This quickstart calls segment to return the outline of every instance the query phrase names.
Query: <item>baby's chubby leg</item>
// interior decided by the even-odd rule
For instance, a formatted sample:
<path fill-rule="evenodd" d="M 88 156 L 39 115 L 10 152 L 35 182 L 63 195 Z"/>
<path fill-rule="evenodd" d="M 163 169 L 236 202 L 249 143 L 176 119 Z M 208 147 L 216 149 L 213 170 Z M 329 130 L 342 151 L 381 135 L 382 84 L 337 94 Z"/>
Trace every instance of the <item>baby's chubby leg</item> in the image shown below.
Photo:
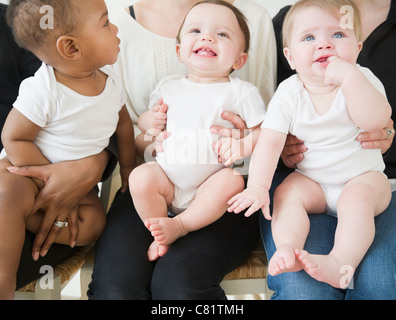
<path fill-rule="evenodd" d="M 31 213 L 38 190 L 37 186 L 31 179 L 12 174 L 7 171 L 6 167 L 11 165 L 7 159 L 0 160 L 0 257 L 0 300 L 9 299 L 13 299 L 16 283 L 16 274 L 19 263 L 20 257 L 25 235 L 25 222 L 27 218 Z"/>
<path fill-rule="evenodd" d="M 301 265 L 296 259 L 294 249 L 303 249 L 309 230 L 309 221 L 307 213 L 320 213 L 325 211 L 326 207 L 325 196 L 322 189 L 319 184 L 297 172 L 294 172 L 288 176 L 280 186 L 275 190 L 274 199 L 272 221 L 272 229 L 273 237 L 277 250 L 271 258 L 269 264 L 269 274 L 276 275 L 285 272 L 297 271 L 302 269 Z"/>
<path fill-rule="evenodd" d="M 389 204 L 391 197 L 391 192 L 389 183 L 384 175 L 378 172 L 368 172 L 349 181 L 345 186 L 341 194 L 337 204 L 337 209 L 338 223 L 335 238 L 334 246 L 329 255 L 316 255 L 303 251 L 298 253 L 298 258 L 307 273 L 317 280 L 327 283 L 337 288 L 343 288 L 347 287 L 352 278 L 357 267 L 369 248 L 373 240 L 375 232 L 374 217 L 384 211 Z"/>
<path fill-rule="evenodd" d="M 147 228 L 151 231 L 154 238 L 161 236 L 158 232 L 158 219 L 168 219 L 168 208 L 174 198 L 174 186 L 157 162 L 149 162 L 139 166 L 132 171 L 129 178 L 129 188 L 136 209 L 141 219 Z M 168 245 L 154 240 L 148 250 L 148 256 L 150 260 L 155 260 L 164 255 L 168 249 Z"/>
<path fill-rule="evenodd" d="M 214 174 L 207 179 L 198 187 L 195 198 L 187 209 L 173 218 L 157 218 L 149 219 L 149 227 L 157 242 L 163 245 L 169 245 L 181 237 L 192 231 L 200 229 L 212 223 L 221 217 L 225 212 L 227 208 L 227 201 L 234 194 L 242 191 L 244 187 L 244 181 L 242 176 L 234 170 L 229 168 L 225 168 Z"/>
<path fill-rule="evenodd" d="M 174 198 L 174 186 L 158 163 L 154 162 L 149 162 L 139 166 L 132 171 L 129 178 L 129 189 L 136 209 L 143 222 L 147 219 L 155 217 L 167 217 L 168 208 Z"/>

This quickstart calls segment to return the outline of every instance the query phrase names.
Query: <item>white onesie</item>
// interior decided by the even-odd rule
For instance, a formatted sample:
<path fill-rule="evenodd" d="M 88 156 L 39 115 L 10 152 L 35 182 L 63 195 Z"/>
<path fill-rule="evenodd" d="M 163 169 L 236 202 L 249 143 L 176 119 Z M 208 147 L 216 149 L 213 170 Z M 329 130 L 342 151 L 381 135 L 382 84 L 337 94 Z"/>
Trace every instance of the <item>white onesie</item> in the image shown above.
<path fill-rule="evenodd" d="M 52 163 L 63 161 L 80 159 L 99 153 L 106 148 L 118 124 L 119 112 L 125 103 L 126 96 L 119 79 L 111 66 L 107 66 L 101 69 L 108 76 L 105 87 L 102 93 L 96 96 L 84 96 L 56 81 L 54 71 L 52 67 L 43 63 L 34 76 L 26 79 L 22 82 L 19 91 L 19 95 L 13 106 L 17 110 L 34 123 L 42 128 L 34 141 L 44 156 Z M 5 157 L 7 152 L 3 149 L 0 158 Z"/>
<path fill-rule="evenodd" d="M 157 86 L 150 98 L 150 108 L 154 105 L 161 96 L 168 106 L 167 119 L 167 131 L 171 134 L 163 143 L 164 152 L 157 154 L 157 161 L 175 186 L 175 198 L 172 205 L 175 211 L 186 208 L 191 202 L 199 185 L 209 177 L 225 166 L 218 163 L 218 158 L 212 147 L 218 136 L 210 133 L 210 126 L 215 125 L 232 128 L 231 123 L 221 118 L 222 111 L 230 111 L 240 115 L 245 121 L 248 128 L 256 126 L 262 122 L 266 111 L 264 103 L 257 88 L 251 83 L 230 76 L 230 82 L 209 84 L 192 82 L 184 76 L 171 76 L 163 79 Z"/>
<path fill-rule="evenodd" d="M 383 171 L 385 167 L 380 149 L 362 149 L 360 142 L 355 139 L 362 130 L 358 128 L 349 116 L 344 95 L 340 89 L 331 107 L 324 115 L 318 114 L 308 93 L 298 75 L 293 75 L 280 84 L 268 107 L 268 111 L 262 127 L 278 131 L 286 134 L 290 132 L 303 141 L 308 149 L 304 154 L 304 159 L 297 166 L 297 171 L 317 182 L 321 185 L 327 198 L 328 212 L 334 215 L 336 211 L 336 205 L 343 186 L 351 179 L 363 173 L 370 171 Z M 361 71 L 378 90 L 385 95 L 385 91 L 382 84 L 369 69 L 358 66 Z"/>

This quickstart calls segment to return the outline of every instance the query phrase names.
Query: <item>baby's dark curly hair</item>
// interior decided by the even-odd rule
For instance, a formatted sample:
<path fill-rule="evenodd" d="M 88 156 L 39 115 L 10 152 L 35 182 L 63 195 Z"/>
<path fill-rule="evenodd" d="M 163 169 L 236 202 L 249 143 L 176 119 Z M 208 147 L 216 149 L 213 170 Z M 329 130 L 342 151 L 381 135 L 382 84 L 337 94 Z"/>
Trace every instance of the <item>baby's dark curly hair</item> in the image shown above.
<path fill-rule="evenodd" d="M 42 50 L 49 40 L 55 40 L 62 35 L 72 33 L 76 26 L 77 22 L 77 13 L 73 6 L 73 1 L 69 0 L 11 0 L 7 10 L 7 22 L 11 28 L 16 41 L 20 46 L 28 50 L 33 51 Z M 43 20 L 46 20 L 46 15 L 50 14 L 53 22 L 53 28 L 43 28 Z"/>

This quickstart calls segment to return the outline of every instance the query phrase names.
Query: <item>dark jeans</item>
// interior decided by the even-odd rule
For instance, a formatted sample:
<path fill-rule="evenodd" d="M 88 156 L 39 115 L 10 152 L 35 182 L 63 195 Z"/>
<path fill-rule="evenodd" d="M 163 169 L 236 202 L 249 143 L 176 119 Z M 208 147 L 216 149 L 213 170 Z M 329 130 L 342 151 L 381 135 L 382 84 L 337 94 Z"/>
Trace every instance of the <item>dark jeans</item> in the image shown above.
<path fill-rule="evenodd" d="M 225 275 L 243 263 L 257 243 L 259 235 L 258 212 L 248 219 L 241 214 L 225 213 L 222 218 L 207 227 L 190 233 L 174 242 L 166 254 L 155 262 L 150 262 L 147 257 L 147 250 L 153 239 L 150 233 L 144 226 L 133 205 L 129 192 L 123 194 L 118 193 L 109 211 L 105 230 L 97 243 L 94 270 L 88 293 L 89 299 L 226 299 L 224 292 L 219 285 Z"/>

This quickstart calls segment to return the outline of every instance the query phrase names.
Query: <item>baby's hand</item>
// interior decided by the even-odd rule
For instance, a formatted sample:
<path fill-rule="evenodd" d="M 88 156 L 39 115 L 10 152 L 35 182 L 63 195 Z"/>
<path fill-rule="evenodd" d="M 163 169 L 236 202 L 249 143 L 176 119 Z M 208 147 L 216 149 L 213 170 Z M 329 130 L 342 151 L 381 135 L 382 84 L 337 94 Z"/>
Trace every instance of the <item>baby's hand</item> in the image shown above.
<path fill-rule="evenodd" d="M 167 104 L 163 103 L 161 98 L 154 107 L 145 112 L 139 117 L 138 121 L 138 125 L 141 131 L 148 134 L 152 136 L 157 136 L 160 132 L 164 130 L 167 122 L 167 112 L 168 108 Z"/>
<path fill-rule="evenodd" d="M 325 83 L 329 85 L 338 86 L 342 85 L 346 75 L 352 70 L 356 68 L 355 67 L 354 65 L 342 59 L 335 56 L 332 56 L 328 58 L 329 65 L 328 63 L 328 65 L 325 72 Z"/>
<path fill-rule="evenodd" d="M 217 141 L 214 145 L 214 151 L 218 154 L 225 166 L 228 166 L 232 164 L 236 161 L 244 158 L 244 139 L 236 139 L 229 137 L 226 138 L 222 138 Z"/>
<path fill-rule="evenodd" d="M 247 188 L 243 192 L 236 195 L 227 202 L 230 206 L 227 211 L 232 212 L 239 213 L 248 207 L 251 207 L 246 211 L 245 216 L 248 217 L 255 212 L 261 208 L 266 219 L 271 220 L 271 216 L 269 210 L 269 205 L 270 203 L 268 190 L 263 187 L 252 186 Z"/>

